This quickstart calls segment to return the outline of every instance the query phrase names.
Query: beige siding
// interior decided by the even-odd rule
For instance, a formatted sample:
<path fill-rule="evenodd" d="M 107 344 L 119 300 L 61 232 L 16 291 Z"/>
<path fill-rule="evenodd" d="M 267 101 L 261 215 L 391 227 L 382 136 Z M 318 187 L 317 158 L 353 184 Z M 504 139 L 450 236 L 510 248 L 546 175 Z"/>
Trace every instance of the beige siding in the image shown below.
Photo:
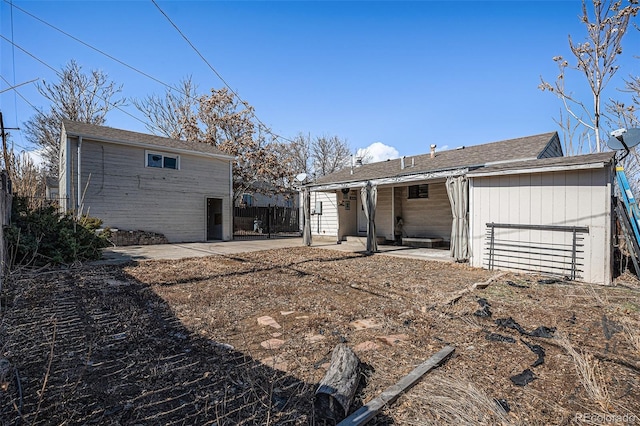
<path fill-rule="evenodd" d="M 346 236 L 358 235 L 357 226 L 357 218 L 358 206 L 359 206 L 357 198 L 360 192 L 352 190 L 348 193 L 344 194 L 340 191 L 336 193 L 339 200 L 338 207 L 339 221 L 338 240 L 344 240 Z"/>
<path fill-rule="evenodd" d="M 377 205 L 375 218 L 376 230 L 376 235 L 379 237 L 384 237 L 388 240 L 393 240 L 393 233 L 394 227 L 392 209 L 392 187 L 384 187 L 382 188 L 378 188 L 377 195 Z"/>
<path fill-rule="evenodd" d="M 316 214 L 311 216 L 311 225 L 312 235 L 332 237 L 338 237 L 338 201 L 336 192 L 311 192 L 311 210 L 314 211 L 317 202 L 322 202 L 322 214 L 320 215 Z"/>
<path fill-rule="evenodd" d="M 82 188 L 84 192 L 84 212 L 103 220 L 106 227 L 130 230 L 142 230 L 163 233 L 170 242 L 206 241 L 206 198 L 223 199 L 223 239 L 231 239 L 232 220 L 229 181 L 229 162 L 212 158 L 180 154 L 180 170 L 145 167 L 145 149 L 83 140 L 81 147 Z M 74 188 L 76 180 L 72 171 L 70 179 Z M 77 167 L 74 155 L 71 171 Z M 72 188 L 70 199 L 74 199 L 75 193 Z M 73 149 L 77 146 L 74 140 Z"/>
<path fill-rule="evenodd" d="M 425 199 L 408 199 L 408 188 L 404 187 L 396 188 L 396 198 L 400 192 L 401 202 L 401 207 L 396 201 L 396 211 L 401 213 L 404 223 L 404 232 L 407 237 L 437 237 L 442 238 L 446 241 L 449 241 L 451 236 L 452 216 L 450 204 L 444 182 L 429 182 L 429 198 Z"/>
<path fill-rule="evenodd" d="M 589 227 L 589 233 L 584 236 L 584 272 L 582 280 L 589 282 L 610 284 L 611 280 L 611 189 L 612 176 L 610 169 L 587 170 L 472 178 L 470 199 L 472 251 L 472 265 L 478 267 L 486 267 L 488 254 L 486 247 L 486 223 L 491 222 L 513 224 L 580 226 Z M 543 242 L 553 245 L 571 244 L 572 234 L 555 231 L 523 230 L 502 230 L 500 236 L 518 241 Z M 532 265 L 542 263 L 549 266 L 548 259 L 539 256 L 527 255 Z M 505 269 L 514 269 L 520 266 L 510 263 Z"/>

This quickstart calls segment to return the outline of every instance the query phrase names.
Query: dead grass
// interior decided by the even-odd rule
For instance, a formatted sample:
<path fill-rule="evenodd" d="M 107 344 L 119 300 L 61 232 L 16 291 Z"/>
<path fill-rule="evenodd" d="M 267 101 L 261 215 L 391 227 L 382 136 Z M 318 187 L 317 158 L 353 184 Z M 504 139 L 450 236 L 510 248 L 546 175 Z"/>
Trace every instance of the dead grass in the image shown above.
<path fill-rule="evenodd" d="M 486 281 L 496 274 L 462 265 L 346 253 L 310 248 L 300 248 L 175 261 L 146 262 L 125 267 L 88 268 L 24 277 L 8 284 L 10 305 L 0 327 L 0 356 L 12 360 L 24 379 L 24 424 L 36 419 L 38 424 L 84 423 L 260 425 L 265 424 L 324 425 L 313 411 L 313 393 L 326 370 L 333 348 L 342 341 L 355 350 L 364 367 L 362 384 L 352 409 L 374 398 L 448 343 L 457 349 L 454 355 L 379 415 L 372 424 L 570 424 L 576 412 L 640 413 L 638 340 L 640 293 L 630 280 L 623 286 L 604 288 L 564 282 L 543 286 L 535 276 L 512 274 L 501 276 L 487 288 L 465 291 L 475 283 Z M 34 417 L 48 364 L 50 346 L 37 336 L 56 318 L 59 325 L 55 352 L 39 415 Z M 511 328 L 498 327 L 495 320 L 512 318 L 527 333 L 541 326 L 555 329 L 567 342 L 528 335 Z M 531 370 L 536 378 L 522 388 L 509 379 L 526 369 Z M 15 413 L 9 393 L 0 396 L 0 416 Z M 545 349 L 544 363 L 534 366 L 537 357 L 527 344 Z M 351 322 L 366 318 L 378 326 L 357 330 Z M 480 298 L 490 305 L 491 316 L 477 316 Z M 271 316 L 281 328 L 260 325 L 257 318 Z M 279 349 L 263 344 L 274 337 L 283 341 Z M 488 340 L 488 335 L 502 335 L 506 341 Z M 509 404 L 510 412 L 502 410 L 496 400 Z"/>
<path fill-rule="evenodd" d="M 586 352 L 580 352 L 576 351 L 570 341 L 565 335 L 559 334 L 555 339 L 567 352 L 573 361 L 577 373 L 580 381 L 589 398 L 593 401 L 606 413 L 612 412 L 613 408 L 612 399 L 606 383 L 606 378 L 599 360 L 595 359 L 594 356 Z"/>
<path fill-rule="evenodd" d="M 507 425 L 515 424 L 497 400 L 492 398 L 469 378 L 458 373 L 445 375 L 440 371 L 435 371 L 413 390 L 408 402 L 403 404 L 406 411 L 402 423 L 409 425 L 441 424 L 460 425 Z"/>

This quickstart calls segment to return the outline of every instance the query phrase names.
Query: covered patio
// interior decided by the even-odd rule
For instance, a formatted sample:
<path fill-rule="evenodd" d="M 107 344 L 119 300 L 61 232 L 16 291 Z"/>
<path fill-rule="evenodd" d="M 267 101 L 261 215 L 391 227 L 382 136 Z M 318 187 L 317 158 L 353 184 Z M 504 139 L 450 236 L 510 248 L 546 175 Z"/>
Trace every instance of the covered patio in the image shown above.
<path fill-rule="evenodd" d="M 414 250 L 420 256 L 424 256 L 425 250 L 432 249 L 434 258 L 442 258 L 444 253 L 458 261 L 468 260 L 468 182 L 465 176 L 469 169 L 455 169 L 445 171 L 408 175 L 399 177 L 320 185 L 309 185 L 306 189 L 305 211 L 307 219 L 304 234 L 323 238 L 323 231 L 336 238 L 338 245 L 348 243 L 362 243 L 366 252 L 385 252 L 389 253 Z"/>

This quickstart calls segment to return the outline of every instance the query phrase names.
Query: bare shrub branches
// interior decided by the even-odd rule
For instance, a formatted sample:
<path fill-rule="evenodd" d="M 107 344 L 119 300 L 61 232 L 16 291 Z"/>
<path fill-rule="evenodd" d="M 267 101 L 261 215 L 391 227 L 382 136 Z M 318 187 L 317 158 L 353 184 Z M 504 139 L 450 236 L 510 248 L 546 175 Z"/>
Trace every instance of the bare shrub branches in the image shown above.
<path fill-rule="evenodd" d="M 632 2 L 626 6 L 622 7 L 622 1 L 594 0 L 590 9 L 587 5 L 587 1 L 583 0 L 581 21 L 585 26 L 587 34 L 585 42 L 574 42 L 573 38 L 569 35 L 569 46 L 575 61 L 574 66 L 562 56 L 552 57 L 559 69 L 559 73 L 554 83 L 549 83 L 541 77 L 540 89 L 556 94 L 562 101 L 564 108 L 571 117 L 595 135 L 595 152 L 600 152 L 602 148 L 602 138 L 600 134 L 603 114 L 602 109 L 603 93 L 606 87 L 618 70 L 617 59 L 622 53 L 622 42 L 628 28 L 631 18 L 637 15 L 638 7 Z M 566 69 L 576 70 L 584 76 L 593 96 L 591 105 L 581 100 L 576 98 L 566 84 Z"/>

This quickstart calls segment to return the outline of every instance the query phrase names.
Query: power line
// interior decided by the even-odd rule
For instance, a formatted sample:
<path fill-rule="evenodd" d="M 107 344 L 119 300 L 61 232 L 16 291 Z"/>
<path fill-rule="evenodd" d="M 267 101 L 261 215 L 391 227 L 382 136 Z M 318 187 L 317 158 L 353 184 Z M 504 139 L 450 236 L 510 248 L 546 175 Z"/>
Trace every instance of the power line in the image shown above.
<path fill-rule="evenodd" d="M 241 98 L 237 92 L 231 87 L 221 75 L 209 62 L 189 39 L 160 7 L 155 0 L 151 0 L 156 7 L 169 22 L 196 53 L 223 83 L 237 98 L 245 107 L 249 107 L 249 104 Z M 268 126 L 263 123 L 256 114 L 252 111 L 253 116 L 263 128 L 268 133 L 277 138 L 280 138 L 289 142 L 294 142 L 291 140 L 276 134 L 269 130 Z"/>
<path fill-rule="evenodd" d="M 14 78 L 14 85 L 2 90 L 0 90 L 0 94 L 6 91 L 13 90 L 19 87 L 36 81 L 40 78 L 36 78 L 29 81 L 24 82 L 19 84 L 15 84 L 15 75 Z M 12 84 L 10 83 L 3 78 L 7 84 Z"/>
<path fill-rule="evenodd" d="M 38 110 L 34 105 L 30 103 L 28 99 L 23 96 L 17 89 L 17 86 L 14 86 L 9 88 L 9 89 L 14 91 L 14 93 L 21 97 L 29 106 L 37 112 Z M 1 75 L 0 74 L 0 78 L 6 83 L 11 84 L 10 82 Z M 36 79 L 29 81 L 32 82 L 38 80 Z M 16 105 L 16 109 L 17 111 L 17 107 Z"/>
<path fill-rule="evenodd" d="M 10 4 L 12 8 L 15 8 L 36 20 L 61 33 L 79 43 L 95 51 L 120 64 L 172 90 L 178 91 L 180 93 L 184 94 L 181 90 L 170 85 L 137 68 L 132 66 L 117 58 L 87 43 L 76 37 L 53 25 L 42 19 L 19 7 L 11 3 L 11 1 L 5 0 L 4 1 Z"/>
<path fill-rule="evenodd" d="M 11 6 L 11 16 L 13 16 L 13 8 L 14 8 L 83 45 L 130 69 L 164 86 L 170 90 L 175 91 L 187 96 L 190 96 L 181 90 L 166 83 L 137 68 L 132 66 L 100 49 L 93 46 L 87 43 L 65 31 L 36 16 L 22 8 L 16 5 L 10 0 L 2 0 Z M 222 76 L 207 60 L 196 47 L 170 18 L 159 6 L 155 0 L 151 1 L 189 45 L 222 82 L 237 98 L 245 107 L 250 108 L 249 104 L 241 98 L 237 92 L 230 86 Z M 15 79 L 15 47 L 16 47 L 31 57 L 56 73 L 56 75 L 61 76 L 57 70 L 23 48 L 18 45 L 12 40 L 0 35 L 1 37 L 12 45 L 14 73 Z M 266 133 L 289 142 L 294 142 L 271 131 L 265 123 L 261 121 L 254 111 L 251 112 L 253 116 Z M 149 124 L 119 107 L 115 105 L 115 108 L 145 125 L 148 128 Z M 28 103 L 29 103 L 19 92 L 14 91 L 20 96 Z M 107 99 L 101 98 L 106 102 L 108 103 Z M 13 27 L 12 29 L 12 38 L 13 40 Z M 30 104 L 37 111 L 39 110 Z"/>
<path fill-rule="evenodd" d="M 54 68 L 45 62 L 23 48 L 19 45 L 7 39 L 7 38 L 0 34 L 0 38 L 10 43 L 29 56 L 40 63 L 53 71 L 60 79 L 64 76 Z M 113 107 L 134 119 L 140 122 L 146 126 L 149 124 L 137 117 L 133 115 L 127 111 L 114 104 L 109 104 L 108 100 L 100 96 L 96 93 L 95 95 L 109 105 Z"/>

